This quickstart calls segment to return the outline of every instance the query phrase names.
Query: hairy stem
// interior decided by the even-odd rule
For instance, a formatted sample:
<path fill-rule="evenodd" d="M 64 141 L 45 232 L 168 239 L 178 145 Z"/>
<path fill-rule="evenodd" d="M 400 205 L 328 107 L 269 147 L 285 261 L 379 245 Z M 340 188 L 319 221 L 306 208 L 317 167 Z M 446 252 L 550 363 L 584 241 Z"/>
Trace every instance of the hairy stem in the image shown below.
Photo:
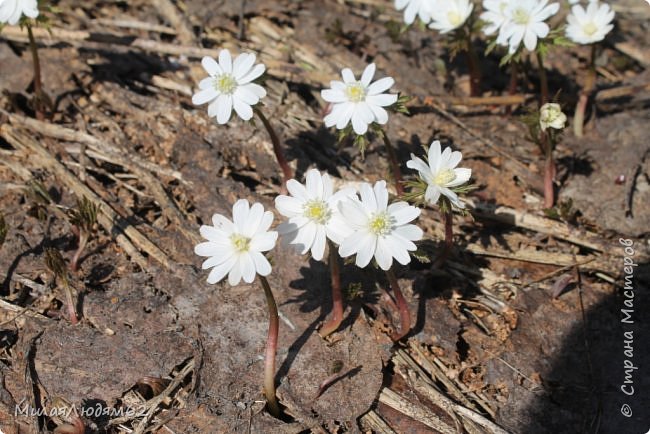
<path fill-rule="evenodd" d="M 381 133 L 388 155 L 395 184 L 396 191 L 399 197 L 404 193 L 402 182 L 402 177 L 399 162 L 394 148 L 385 130 L 381 129 Z"/>
<path fill-rule="evenodd" d="M 34 74 L 34 83 L 35 105 L 34 109 L 35 109 L 37 119 L 41 121 L 45 119 L 45 114 L 42 109 L 43 93 L 40 62 L 36 42 L 33 33 L 31 25 L 27 24 L 27 29 L 31 54 L 32 54 Z"/>
<path fill-rule="evenodd" d="M 343 315 L 344 311 L 343 304 L 343 300 L 341 288 L 338 255 L 336 247 L 333 242 L 328 241 L 329 255 L 329 264 L 331 276 L 332 302 L 333 300 L 332 313 L 332 317 L 328 322 L 324 323 L 319 332 L 322 337 L 325 337 L 337 330 L 343 320 Z"/>
<path fill-rule="evenodd" d="M 278 312 L 276 303 L 268 281 L 265 277 L 260 275 L 259 278 L 262 284 L 264 290 L 269 312 L 269 328 L 267 340 L 265 356 L 264 387 L 264 391 L 267 402 L 267 407 L 270 414 L 277 418 L 280 416 L 280 408 L 276 397 L 275 380 L 275 362 L 278 342 L 279 322 Z"/>
<path fill-rule="evenodd" d="M 75 273 L 78 269 L 79 261 L 82 253 L 86 246 L 88 241 L 88 234 L 86 230 L 79 228 L 79 238 L 78 247 L 71 261 L 70 266 L 71 270 Z"/>
<path fill-rule="evenodd" d="M 472 42 L 472 36 L 471 32 L 467 32 L 467 56 L 468 68 L 470 76 L 470 96 L 476 97 L 481 95 L 481 82 L 482 76 L 479 58 L 475 48 Z"/>
<path fill-rule="evenodd" d="M 411 322 L 409 308 L 407 303 L 402 293 L 397 279 L 392 269 L 392 268 L 386 271 L 386 275 L 394 294 L 396 305 L 397 305 L 400 317 L 400 326 L 399 331 L 394 332 L 391 337 L 394 341 L 398 341 L 405 337 L 410 332 Z"/>
<path fill-rule="evenodd" d="M 540 106 L 548 102 L 548 97 L 549 91 L 547 74 L 545 69 L 542 55 L 537 51 L 537 59 L 539 71 L 540 83 L 540 89 L 541 93 L 540 98 Z"/>
<path fill-rule="evenodd" d="M 586 72 L 586 78 L 584 86 L 580 93 L 578 103 L 576 106 L 574 117 L 574 132 L 577 137 L 582 137 L 583 133 L 584 119 L 586 110 L 590 96 L 596 83 L 597 77 L 595 66 L 596 46 L 592 45 L 589 68 Z"/>
<path fill-rule="evenodd" d="M 435 262 L 434 267 L 437 268 L 444 264 L 450 253 L 453 246 L 453 212 L 451 208 L 451 204 L 449 202 L 448 206 L 448 210 L 442 213 L 442 216 L 444 223 L 445 234 L 443 251 Z"/>
<path fill-rule="evenodd" d="M 255 107 L 254 110 L 263 124 L 271 139 L 276 159 L 283 173 L 282 189 L 283 193 L 286 193 L 286 182 L 293 177 L 293 172 L 288 163 L 285 156 L 278 136 L 269 121 L 259 108 Z"/>

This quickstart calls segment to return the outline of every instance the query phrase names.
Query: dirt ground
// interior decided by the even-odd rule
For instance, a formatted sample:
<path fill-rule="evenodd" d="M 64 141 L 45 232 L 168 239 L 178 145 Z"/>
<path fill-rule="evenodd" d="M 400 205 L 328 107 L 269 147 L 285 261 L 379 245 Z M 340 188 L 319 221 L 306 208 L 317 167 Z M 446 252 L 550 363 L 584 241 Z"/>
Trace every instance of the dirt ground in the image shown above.
<path fill-rule="evenodd" d="M 643 1 L 616 1 L 617 24 L 598 58 L 598 82 L 582 139 L 568 131 L 557 149 L 560 206 L 552 213 L 542 211 L 543 159 L 518 118 L 536 103 L 539 87 L 534 61 L 521 70 L 512 114 L 490 97 L 506 95 L 510 76 L 495 53 L 483 60 L 482 97 L 468 100 L 469 82 L 463 54 L 451 60 L 444 36 L 414 27 L 400 34 L 401 16 L 388 0 L 248 1 L 223 0 L 61 1 L 50 32 L 37 30 L 45 89 L 55 104 L 49 120 L 37 121 L 30 100 L 33 91 L 31 58 L 24 31 L 8 26 L 0 34 L 0 205 L 9 232 L 0 248 L 0 433 L 49 432 L 69 419 L 51 416 L 53 408 L 76 407 L 87 432 L 116 433 L 312 432 L 481 433 L 644 433 L 650 428 L 650 295 L 650 146 L 647 139 L 650 116 L 650 8 Z M 300 180 L 311 166 L 327 172 L 341 184 L 391 178 L 382 140 L 372 140 L 363 158 L 350 142 L 337 144 L 335 132 L 324 127 L 321 91 L 346 65 L 359 74 L 368 61 L 376 62 L 379 74 L 395 77 L 395 90 L 410 96 L 409 115 L 392 115 L 387 128 L 402 163 L 436 138 L 461 151 L 478 187 L 468 198 L 471 214 L 454 216 L 455 247 L 444 267 L 434 268 L 424 260 L 396 270 L 413 315 L 413 332 L 397 345 L 388 336 L 398 323 L 383 274 L 346 263 L 341 273 L 346 295 L 345 322 L 327 341 L 315 333 L 332 309 L 328 266 L 280 247 L 273 252 L 271 280 L 281 315 L 276 382 L 284 419 L 274 419 L 265 411 L 261 383 L 267 324 L 266 306 L 260 285 L 209 285 L 192 248 L 200 239 L 198 227 L 215 213 L 228 214 L 238 197 L 260 202 L 269 210 L 281 187 L 269 137 L 261 125 L 236 121 L 220 127 L 190 98 L 203 74 L 199 59 L 223 48 L 255 52 L 268 67 L 266 108 Z M 68 262 L 78 246 L 67 212 L 84 195 L 100 207 L 98 227 L 70 281 L 77 295 L 81 322 L 74 326 L 66 319 L 63 286 L 46 267 L 46 249 L 57 248 Z M 577 100 L 589 48 L 575 47 L 549 53 L 550 87 L 570 114 Z M 420 249 L 433 260 L 440 253 L 444 229 L 437 209 L 425 208 L 419 221 L 426 233 Z M 633 297 L 625 287 L 625 255 L 633 260 Z M 632 363 L 633 396 L 622 393 L 626 363 Z M 319 385 L 338 370 L 342 375 L 318 396 Z M 631 240 L 633 253 L 626 252 L 620 240 Z M 627 323 L 622 309 L 633 310 Z"/>

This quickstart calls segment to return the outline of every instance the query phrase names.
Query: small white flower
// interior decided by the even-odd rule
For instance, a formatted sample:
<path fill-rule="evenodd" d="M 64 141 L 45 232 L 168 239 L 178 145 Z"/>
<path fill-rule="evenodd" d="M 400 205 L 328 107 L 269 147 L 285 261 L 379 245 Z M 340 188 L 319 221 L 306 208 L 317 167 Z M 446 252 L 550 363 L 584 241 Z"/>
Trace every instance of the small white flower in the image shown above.
<path fill-rule="evenodd" d="M 567 120 L 567 116 L 563 113 L 559 104 L 555 103 L 545 103 L 540 109 L 540 126 L 543 132 L 549 127 L 556 129 L 563 129 Z"/>
<path fill-rule="evenodd" d="M 505 13 L 505 11 L 511 1 L 509 0 L 483 0 L 483 7 L 484 11 L 480 16 L 481 19 L 487 23 L 487 24 L 483 30 L 486 35 L 491 35 L 498 31 L 507 20 Z"/>
<path fill-rule="evenodd" d="M 355 196 L 355 190 L 351 188 L 346 188 L 334 193 L 331 179 L 328 174 L 321 175 L 317 169 L 310 169 L 306 175 L 306 185 L 301 184 L 294 179 L 288 181 L 286 186 L 291 196 L 281 195 L 275 198 L 276 209 L 289 220 L 281 224 L 277 228 L 285 243 L 295 246 L 300 253 L 304 254 L 311 250 L 312 257 L 316 260 L 322 260 L 327 238 L 339 245 L 344 237 L 349 234 L 348 224 L 342 218 L 337 207 L 338 202 L 347 197 Z"/>
<path fill-rule="evenodd" d="M 209 117 L 216 117 L 219 124 L 224 124 L 228 122 L 231 116 L 233 108 L 240 118 L 246 121 L 250 120 L 254 114 L 251 106 L 256 105 L 266 94 L 265 88 L 252 82 L 265 72 L 265 67 L 262 63 L 255 65 L 256 55 L 249 53 L 243 53 L 236 57 L 233 63 L 229 50 L 224 49 L 219 52 L 218 62 L 207 56 L 202 59 L 202 66 L 210 75 L 199 83 L 199 91 L 191 97 L 193 104 L 198 105 L 209 103 L 208 112 Z"/>
<path fill-rule="evenodd" d="M 473 4 L 468 0 L 444 0 L 446 1 L 439 2 L 436 8 L 430 12 L 432 21 L 429 25 L 429 28 L 437 30 L 444 34 L 456 29 L 463 25 L 473 10 Z"/>
<path fill-rule="evenodd" d="M 354 131 L 358 136 L 367 133 L 368 125 L 374 122 L 383 125 L 388 121 L 388 113 L 383 107 L 389 106 L 395 103 L 399 97 L 395 94 L 384 94 L 394 83 L 393 77 L 385 77 L 371 84 L 376 68 L 374 62 L 365 68 L 360 80 L 356 80 L 352 71 L 348 67 L 342 70 L 343 81 L 330 81 L 330 89 L 321 90 L 322 99 L 333 104 L 331 111 L 324 119 L 326 127 L 336 126 L 337 129 L 344 129 L 351 121 Z"/>
<path fill-rule="evenodd" d="M 382 270 L 389 270 L 392 265 L 394 257 L 400 264 L 408 264 L 411 260 L 409 251 L 416 251 L 416 245 L 412 242 L 422 239 L 423 231 L 417 226 L 409 223 L 420 215 L 420 209 L 409 205 L 405 202 L 398 202 L 388 205 L 388 194 L 385 181 L 378 181 L 373 188 L 367 183 L 363 183 L 360 188 L 361 201 L 356 197 L 339 202 L 339 208 L 353 232 L 343 240 L 339 248 L 339 253 L 343 258 L 356 254 L 356 266 L 363 268 L 368 265 L 373 257 Z"/>
<path fill-rule="evenodd" d="M 22 14 L 33 19 L 38 17 L 39 13 L 37 0 L 0 0 L 0 23 L 7 23 L 11 25 L 14 25 L 18 23 Z"/>
<path fill-rule="evenodd" d="M 577 4 L 572 7 L 571 13 L 567 18 L 568 24 L 566 30 L 567 37 L 573 41 L 580 44 L 589 44 L 603 40 L 608 33 L 613 29 L 613 24 L 611 24 L 614 18 L 615 14 L 608 4 L 595 2 L 590 2 L 586 10 L 582 6 Z"/>
<path fill-rule="evenodd" d="M 197 255 L 208 257 L 202 264 L 203 269 L 212 268 L 207 279 L 208 283 L 213 284 L 219 282 L 228 274 L 228 282 L 232 285 L 237 285 L 242 278 L 246 283 L 251 283 L 257 274 L 264 276 L 270 275 L 271 269 L 270 263 L 262 253 L 274 248 L 279 233 L 269 230 L 274 217 L 271 211 L 264 211 L 263 205 L 256 203 L 249 208 L 249 202 L 245 199 L 240 199 L 233 205 L 233 221 L 219 214 L 213 214 L 212 219 L 213 226 L 206 225 L 200 226 L 200 234 L 209 241 L 196 245 L 194 250 Z"/>
<path fill-rule="evenodd" d="M 442 152 L 440 142 L 436 140 L 431 145 L 428 152 L 428 163 L 411 153 L 411 159 L 407 163 L 407 167 L 418 171 L 422 180 L 426 182 L 427 186 L 425 193 L 425 200 L 434 206 L 438 201 L 442 194 L 449 199 L 454 206 L 461 209 L 465 207 L 465 203 L 461 202 L 458 196 L 452 189 L 468 182 L 471 176 L 471 169 L 463 168 L 456 168 L 462 158 L 462 153 L 458 151 L 453 151 L 448 147 Z"/>
<path fill-rule="evenodd" d="M 395 0 L 394 4 L 396 9 L 400 10 L 404 9 L 404 20 L 407 25 L 412 24 L 415 20 L 416 16 L 427 25 L 431 19 L 431 12 L 439 1 L 440 0 Z"/>
<path fill-rule="evenodd" d="M 558 12 L 560 6 L 559 3 L 553 3 L 547 6 L 548 0 L 520 0 L 516 1 L 512 1 L 505 9 L 506 22 L 502 24 L 497 41 L 499 45 L 508 45 L 510 54 L 515 53 L 523 41 L 525 48 L 529 51 L 534 51 L 537 45 L 538 38 L 543 38 L 548 35 L 550 28 L 544 21 Z"/>

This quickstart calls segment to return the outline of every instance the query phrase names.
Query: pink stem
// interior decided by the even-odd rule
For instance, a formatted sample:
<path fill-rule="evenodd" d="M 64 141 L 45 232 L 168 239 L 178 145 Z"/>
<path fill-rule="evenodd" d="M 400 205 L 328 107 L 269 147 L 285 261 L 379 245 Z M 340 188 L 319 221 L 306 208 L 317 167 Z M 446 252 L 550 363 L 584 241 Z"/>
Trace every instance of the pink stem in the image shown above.
<path fill-rule="evenodd" d="M 332 308 L 332 317 L 328 322 L 324 323 L 319 332 L 322 337 L 325 337 L 337 330 L 343 319 L 343 315 L 344 311 L 342 294 L 340 282 L 340 275 L 338 257 L 335 245 L 329 240 L 329 255 L 330 253 L 329 263 L 331 275 L 331 284 L 333 305 Z"/>
<path fill-rule="evenodd" d="M 399 331 L 394 332 L 391 337 L 394 341 L 399 341 L 409 333 L 411 321 L 409 307 L 402 293 L 397 279 L 392 269 L 385 271 L 394 295 L 400 317 L 400 326 Z"/>
<path fill-rule="evenodd" d="M 268 281 L 265 277 L 260 275 L 259 277 L 264 290 L 269 312 L 269 328 L 267 340 L 265 356 L 264 387 L 264 391 L 267 402 L 267 407 L 270 413 L 276 418 L 280 416 L 280 408 L 276 397 L 275 380 L 275 362 L 278 342 L 279 324 L 279 318 L 276 303 Z"/>

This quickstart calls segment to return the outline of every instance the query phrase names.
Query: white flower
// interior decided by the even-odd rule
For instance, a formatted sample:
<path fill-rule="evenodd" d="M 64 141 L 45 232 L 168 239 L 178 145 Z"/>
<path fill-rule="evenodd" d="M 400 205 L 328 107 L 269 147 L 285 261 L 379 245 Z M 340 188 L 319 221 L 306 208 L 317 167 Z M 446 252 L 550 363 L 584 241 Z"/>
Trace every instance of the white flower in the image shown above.
<path fill-rule="evenodd" d="M 566 30 L 567 37 L 573 41 L 580 44 L 589 44 L 603 40 L 607 34 L 613 29 L 613 24 L 611 24 L 614 18 L 615 14 L 608 4 L 600 4 L 597 2 L 590 2 L 586 10 L 580 5 L 574 5 L 571 10 L 571 14 L 567 18 L 568 24 Z"/>
<path fill-rule="evenodd" d="M 559 104 L 555 103 L 545 103 L 540 109 L 540 126 L 543 132 L 549 127 L 556 129 L 563 129 L 567 120 L 567 116 L 563 113 Z"/>
<path fill-rule="evenodd" d="M 423 231 L 417 226 L 409 223 L 420 215 L 420 209 L 409 205 L 405 202 L 398 202 L 388 205 L 388 194 L 385 181 L 378 181 L 373 188 L 367 183 L 363 183 L 360 188 L 361 201 L 356 197 L 339 202 L 339 209 L 353 231 L 349 236 L 344 239 L 339 248 L 339 253 L 343 258 L 356 254 L 356 265 L 362 268 L 368 265 L 373 257 L 382 270 L 389 270 L 394 258 L 402 265 L 410 263 L 409 251 L 415 251 L 417 246 L 412 242 L 422 239 Z"/>
<path fill-rule="evenodd" d="M 306 175 L 306 184 L 304 185 L 293 179 L 287 181 L 287 188 L 291 196 L 281 195 L 275 198 L 276 209 L 283 215 L 289 218 L 287 222 L 280 224 L 277 229 L 282 236 L 285 243 L 293 245 L 304 255 L 310 248 L 312 256 L 315 260 L 321 260 L 323 257 L 327 238 L 339 245 L 344 237 L 349 234 L 348 224 L 342 218 L 337 207 L 338 202 L 346 197 L 355 196 L 355 189 L 347 188 L 334 193 L 331 179 L 328 174 L 321 175 L 317 169 L 310 169 Z"/>
<path fill-rule="evenodd" d="M 0 23 L 7 23 L 11 25 L 17 24 L 23 14 L 30 18 L 37 18 L 39 14 L 37 0 L 0 0 Z"/>
<path fill-rule="evenodd" d="M 481 19 L 487 23 L 487 24 L 483 30 L 486 35 L 491 35 L 498 31 L 507 20 L 505 13 L 506 9 L 511 2 L 511 0 L 483 0 L 483 7 L 484 11 L 480 16 Z"/>
<path fill-rule="evenodd" d="M 395 0 L 394 4 L 396 9 L 400 10 L 404 9 L 404 20 L 407 25 L 413 24 L 417 15 L 426 25 L 431 19 L 431 11 L 440 0 Z"/>
<path fill-rule="evenodd" d="M 348 68 L 342 70 L 343 81 L 330 81 L 330 89 L 321 90 L 321 95 L 324 100 L 333 104 L 331 111 L 324 119 L 326 127 L 336 126 L 337 129 L 344 129 L 351 121 L 355 134 L 362 135 L 366 133 L 369 125 L 374 122 L 383 125 L 388 121 L 388 114 L 384 107 L 394 104 L 397 100 L 397 95 L 384 93 L 395 83 L 392 77 L 386 77 L 371 83 L 376 68 L 374 62 L 366 67 L 359 81 L 355 79 L 353 72 Z"/>
<path fill-rule="evenodd" d="M 425 193 L 425 200 L 430 204 L 435 205 L 442 194 L 448 198 L 454 206 L 461 209 L 465 207 L 465 203 L 461 202 L 458 196 L 452 189 L 465 183 L 471 178 L 471 169 L 463 168 L 456 168 L 462 158 L 462 153 L 458 151 L 453 151 L 448 147 L 442 152 L 440 142 L 436 140 L 432 143 L 427 155 L 428 164 L 420 158 L 411 153 L 411 159 L 407 163 L 407 167 L 418 171 L 421 178 L 426 182 L 427 186 Z"/>
<path fill-rule="evenodd" d="M 519 0 L 517 1 L 512 1 L 505 9 L 506 22 L 502 24 L 497 41 L 499 45 L 509 45 L 509 51 L 511 54 L 516 52 L 523 40 L 525 48 L 530 51 L 534 51 L 537 45 L 537 39 L 546 37 L 550 31 L 549 27 L 544 21 L 559 11 L 560 3 L 554 3 L 547 6 L 548 0 Z"/>
<path fill-rule="evenodd" d="M 195 254 L 209 258 L 202 263 L 202 268 L 207 269 L 213 267 L 208 276 L 207 281 L 211 284 L 217 283 L 228 274 L 228 282 L 232 285 L 237 285 L 242 278 L 246 283 L 251 283 L 257 274 L 264 276 L 270 275 L 271 267 L 268 261 L 262 253 L 271 250 L 275 245 L 278 235 L 276 231 L 268 231 L 273 220 L 273 212 L 265 211 L 261 203 L 255 203 L 249 209 L 249 202 L 245 199 L 240 199 L 233 205 L 233 222 L 220 214 L 213 214 L 212 219 L 213 226 L 205 225 L 200 227 L 200 234 L 209 241 L 195 245 Z"/>
<path fill-rule="evenodd" d="M 255 65 L 256 55 L 248 53 L 243 53 L 236 57 L 233 63 L 229 50 L 224 49 L 219 52 L 219 61 L 207 56 L 202 59 L 202 66 L 210 75 L 199 83 L 199 91 L 192 98 L 193 104 L 198 105 L 209 103 L 208 114 L 211 118 L 216 116 L 218 124 L 225 124 L 230 119 L 233 107 L 240 118 L 246 121 L 252 119 L 253 111 L 251 107 L 258 103 L 260 99 L 266 96 L 266 92 L 263 87 L 252 82 L 263 74 L 266 67 L 262 64 Z"/>
<path fill-rule="evenodd" d="M 468 0 L 446 0 L 438 3 L 436 8 L 430 12 L 432 21 L 429 25 L 429 28 L 438 30 L 443 34 L 454 30 L 463 25 L 473 10 L 473 4 Z"/>

